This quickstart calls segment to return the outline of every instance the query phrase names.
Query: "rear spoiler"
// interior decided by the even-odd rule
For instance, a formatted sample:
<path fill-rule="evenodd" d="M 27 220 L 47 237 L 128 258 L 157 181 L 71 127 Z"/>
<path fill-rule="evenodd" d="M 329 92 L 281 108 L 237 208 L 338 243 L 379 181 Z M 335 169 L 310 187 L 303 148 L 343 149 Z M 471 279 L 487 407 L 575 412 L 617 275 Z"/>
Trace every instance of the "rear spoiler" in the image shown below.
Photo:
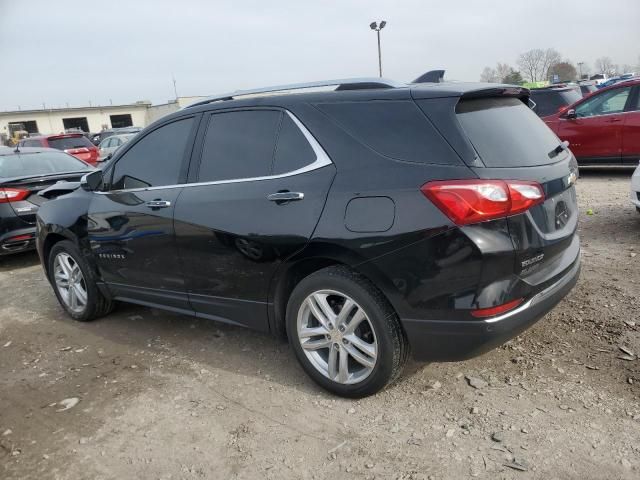
<path fill-rule="evenodd" d="M 510 86 L 507 85 L 503 86 L 494 86 L 481 89 L 464 92 L 461 96 L 461 100 L 468 100 L 480 98 L 497 97 L 513 97 L 520 98 L 524 103 L 528 103 L 530 94 L 530 90 L 526 88 L 517 86 Z"/>

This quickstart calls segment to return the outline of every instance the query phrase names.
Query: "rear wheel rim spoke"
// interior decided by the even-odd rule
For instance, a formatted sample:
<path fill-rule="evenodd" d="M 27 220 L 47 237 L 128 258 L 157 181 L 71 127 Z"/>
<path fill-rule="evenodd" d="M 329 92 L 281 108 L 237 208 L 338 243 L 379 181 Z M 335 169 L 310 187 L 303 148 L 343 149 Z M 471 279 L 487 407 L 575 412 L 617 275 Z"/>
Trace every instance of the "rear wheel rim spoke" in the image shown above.
<path fill-rule="evenodd" d="M 297 317 L 297 335 L 303 352 L 314 368 L 324 376 L 335 382 L 342 384 L 352 384 L 361 382 L 371 374 L 377 363 L 378 345 L 373 325 L 363 309 L 349 296 L 334 290 L 322 290 L 311 293 L 302 303 Z"/>

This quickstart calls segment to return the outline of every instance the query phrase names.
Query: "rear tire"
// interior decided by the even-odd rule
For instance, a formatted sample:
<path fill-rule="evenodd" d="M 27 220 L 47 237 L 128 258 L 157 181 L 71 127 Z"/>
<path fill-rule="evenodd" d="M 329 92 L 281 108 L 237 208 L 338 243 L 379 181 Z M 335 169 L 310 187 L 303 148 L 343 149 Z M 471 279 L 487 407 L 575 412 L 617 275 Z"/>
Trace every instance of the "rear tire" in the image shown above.
<path fill-rule="evenodd" d="M 65 240 L 57 243 L 53 246 L 47 259 L 49 279 L 58 300 L 69 316 L 78 321 L 90 321 L 108 314 L 113 308 L 113 302 L 102 294 L 97 285 L 94 273 L 87 263 L 77 246 L 70 241 Z"/>
<path fill-rule="evenodd" d="M 320 270 L 303 279 L 292 292 L 288 302 L 286 320 L 288 337 L 298 360 L 307 374 L 317 383 L 328 391 L 343 397 L 359 398 L 374 394 L 399 377 L 408 358 L 409 346 L 396 314 L 382 293 L 369 281 L 359 274 L 343 266 L 335 266 Z"/>

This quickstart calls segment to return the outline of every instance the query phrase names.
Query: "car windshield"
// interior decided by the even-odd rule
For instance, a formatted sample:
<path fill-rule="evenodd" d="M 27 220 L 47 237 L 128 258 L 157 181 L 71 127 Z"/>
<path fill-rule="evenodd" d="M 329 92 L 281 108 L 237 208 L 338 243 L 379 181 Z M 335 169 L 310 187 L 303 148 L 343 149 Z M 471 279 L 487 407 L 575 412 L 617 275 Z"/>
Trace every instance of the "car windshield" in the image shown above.
<path fill-rule="evenodd" d="M 25 177 L 60 173 L 84 171 L 92 170 L 92 167 L 72 156 L 54 151 L 55 152 L 48 152 L 28 153 L 24 152 L 13 154 L 0 156 L 0 178 Z"/>
<path fill-rule="evenodd" d="M 65 150 L 79 148 L 84 148 L 93 147 L 93 145 L 87 138 L 82 135 L 66 137 L 59 137 L 49 138 L 48 141 L 50 147 L 60 150 Z"/>

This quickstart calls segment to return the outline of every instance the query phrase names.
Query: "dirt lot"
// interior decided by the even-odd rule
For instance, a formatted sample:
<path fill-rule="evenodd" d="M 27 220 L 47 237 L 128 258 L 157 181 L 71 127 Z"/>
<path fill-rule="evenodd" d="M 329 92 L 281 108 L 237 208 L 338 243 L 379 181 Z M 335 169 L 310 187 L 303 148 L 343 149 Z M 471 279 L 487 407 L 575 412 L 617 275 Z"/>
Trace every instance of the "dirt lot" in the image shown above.
<path fill-rule="evenodd" d="M 411 365 L 398 383 L 377 395 L 357 402 L 328 396 L 306 378 L 287 345 L 271 337 L 215 323 L 124 305 L 107 318 L 88 324 L 72 322 L 60 309 L 33 253 L 0 259 L 0 478 L 118 478 L 271 478 L 459 479 L 473 477 L 491 479 L 640 479 L 640 250 L 640 217 L 628 202 L 629 172 L 586 172 L 579 182 L 583 268 L 581 280 L 573 292 L 535 327 L 503 347 L 471 361 L 449 364 Z M 62 400 L 78 398 L 77 405 Z"/>

